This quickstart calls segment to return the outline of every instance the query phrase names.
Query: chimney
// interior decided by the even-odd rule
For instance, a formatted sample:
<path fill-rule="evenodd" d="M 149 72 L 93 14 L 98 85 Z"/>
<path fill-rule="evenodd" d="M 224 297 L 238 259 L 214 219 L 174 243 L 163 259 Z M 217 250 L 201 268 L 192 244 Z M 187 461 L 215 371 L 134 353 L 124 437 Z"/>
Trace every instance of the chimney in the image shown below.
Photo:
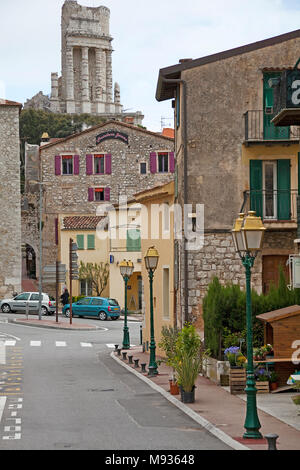
<path fill-rule="evenodd" d="M 48 143 L 49 143 L 50 139 L 50 138 L 47 132 L 44 132 L 41 138 L 41 142 L 40 146 L 44 145 Z"/>
<path fill-rule="evenodd" d="M 181 59 L 180 58 L 179 63 L 182 64 L 189 62 L 193 60 L 192 58 L 187 58 L 183 59 Z"/>

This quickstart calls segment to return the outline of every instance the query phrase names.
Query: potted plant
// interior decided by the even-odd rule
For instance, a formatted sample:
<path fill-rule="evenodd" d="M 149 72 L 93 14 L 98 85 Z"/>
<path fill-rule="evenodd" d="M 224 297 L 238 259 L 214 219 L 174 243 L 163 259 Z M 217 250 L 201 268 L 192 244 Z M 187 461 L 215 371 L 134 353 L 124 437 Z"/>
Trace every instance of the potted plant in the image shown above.
<path fill-rule="evenodd" d="M 256 386 L 258 393 L 268 393 L 269 391 L 269 387 L 270 373 L 263 367 L 259 367 L 255 370 L 254 374 L 256 382 Z"/>
<path fill-rule="evenodd" d="M 166 360 L 162 359 L 168 366 L 172 367 L 173 372 L 169 380 L 170 390 L 171 395 L 179 395 L 179 386 L 177 380 L 176 373 L 174 365 L 174 361 L 176 349 L 176 343 L 178 336 L 178 329 L 176 328 L 163 326 L 161 333 L 162 338 L 158 346 L 165 352 Z"/>
<path fill-rule="evenodd" d="M 277 389 L 278 387 L 278 374 L 274 371 L 273 370 L 270 374 L 269 378 L 270 386 L 270 390 L 273 391 Z"/>
<path fill-rule="evenodd" d="M 300 395 L 294 395 L 296 396 L 292 396 L 291 398 L 294 404 L 296 405 L 297 409 L 297 415 L 300 416 Z M 299 380 L 295 381 L 294 382 L 293 388 L 297 390 L 298 391 L 300 391 L 300 378 L 299 376 Z"/>
<path fill-rule="evenodd" d="M 187 323 L 182 330 L 178 334 L 175 347 L 175 354 L 173 364 L 173 366 L 176 371 L 178 383 L 181 391 L 181 400 L 185 403 L 193 403 L 195 400 L 195 383 L 199 374 L 202 365 L 202 361 L 204 356 L 201 352 L 201 340 L 194 326 Z"/>
<path fill-rule="evenodd" d="M 225 350 L 224 353 L 226 357 L 230 364 L 231 369 L 232 368 L 241 368 L 243 363 L 247 360 L 246 359 L 241 352 L 239 347 L 235 346 L 231 346 Z"/>
<path fill-rule="evenodd" d="M 263 347 L 256 347 L 258 348 L 254 348 L 253 353 L 253 359 L 256 361 L 263 361 L 265 357 L 265 353 L 262 348 Z"/>

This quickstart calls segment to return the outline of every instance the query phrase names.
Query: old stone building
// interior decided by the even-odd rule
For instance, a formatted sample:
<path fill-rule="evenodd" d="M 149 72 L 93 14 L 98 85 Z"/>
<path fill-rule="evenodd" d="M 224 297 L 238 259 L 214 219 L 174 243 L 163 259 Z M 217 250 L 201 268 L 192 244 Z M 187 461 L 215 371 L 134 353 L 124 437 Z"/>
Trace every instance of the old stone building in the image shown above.
<path fill-rule="evenodd" d="M 183 241 L 176 242 L 175 253 L 179 254 L 175 261 L 180 277 L 178 296 L 178 317 L 180 321 L 198 319 L 202 311 L 202 299 L 213 276 L 218 276 L 222 283 L 231 282 L 245 284 L 244 268 L 234 248 L 231 233 L 234 221 L 240 211 L 255 210 L 262 218 L 267 229 L 262 252 L 256 260 L 253 272 L 253 286 L 259 292 L 267 292 L 270 282 L 278 279 L 278 267 L 281 263 L 285 269 L 288 255 L 295 252 L 294 245 L 297 227 L 296 197 L 299 191 L 299 129 L 285 127 L 275 128 L 271 121 L 274 117 L 273 94 L 270 79 L 278 76 L 284 69 L 293 67 L 298 60 L 300 43 L 300 30 L 202 58 L 181 60 L 179 64 L 160 70 L 156 95 L 157 101 L 172 100 L 175 111 L 177 201 L 182 205 L 191 203 L 190 216 L 196 218 L 196 204 L 204 204 L 204 248 L 188 250 Z"/>
<path fill-rule="evenodd" d="M 20 292 L 21 288 L 21 207 L 20 184 L 20 156 L 19 133 L 19 115 L 22 105 L 16 102 L 0 99 L 0 175 L 1 179 L 0 190 L 0 237 L 1 241 L 0 254 L 0 298 L 6 297 L 11 295 L 15 292 Z"/>
<path fill-rule="evenodd" d="M 116 121 L 110 121 L 52 143 L 43 142 L 35 154 L 40 164 L 40 179 L 43 189 L 43 265 L 54 264 L 58 251 L 57 245 L 58 221 L 68 216 L 90 216 L 103 215 L 98 211 L 108 204 L 118 204 L 121 197 L 127 197 L 128 201 L 139 191 L 174 180 L 175 161 L 174 156 L 174 139 L 127 124 Z M 30 146 L 30 154 L 26 161 L 26 174 L 33 176 L 36 172 L 36 163 L 34 157 L 34 149 Z M 32 193 L 35 190 L 29 187 L 28 191 Z"/>

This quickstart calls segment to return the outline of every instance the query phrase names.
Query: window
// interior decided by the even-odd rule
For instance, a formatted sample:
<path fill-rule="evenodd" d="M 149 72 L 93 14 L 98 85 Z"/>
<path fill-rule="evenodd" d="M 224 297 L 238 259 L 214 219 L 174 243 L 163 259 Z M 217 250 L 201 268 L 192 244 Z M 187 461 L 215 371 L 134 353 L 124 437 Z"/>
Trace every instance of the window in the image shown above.
<path fill-rule="evenodd" d="M 92 235 L 87 235 L 87 249 L 90 250 L 95 250 L 95 235 L 91 234 Z"/>
<path fill-rule="evenodd" d="M 168 173 L 169 171 L 169 157 L 168 153 L 159 153 L 158 156 L 158 172 L 161 173 Z"/>
<path fill-rule="evenodd" d="M 82 299 L 77 302 L 77 305 L 88 305 L 90 304 L 90 300 L 92 299 L 88 298 L 84 298 L 86 299 Z"/>
<path fill-rule="evenodd" d="M 89 296 L 93 295 L 92 294 L 92 281 L 88 280 L 81 280 L 80 283 L 80 295 Z"/>
<path fill-rule="evenodd" d="M 84 235 L 77 235 L 76 239 L 78 248 L 78 250 L 84 250 Z"/>
<path fill-rule="evenodd" d="M 119 306 L 119 304 L 117 300 L 115 299 L 109 299 L 109 305 L 112 306 Z"/>
<path fill-rule="evenodd" d="M 140 174 L 146 174 L 147 172 L 147 166 L 145 162 L 141 162 L 143 163 L 140 163 Z"/>
<path fill-rule="evenodd" d="M 167 268 L 163 268 L 163 317 L 168 319 L 170 315 L 169 308 L 170 307 L 169 302 L 170 292 L 169 294 L 170 289 L 169 280 L 169 267 L 165 267 Z"/>
<path fill-rule="evenodd" d="M 94 158 L 94 173 L 97 174 L 104 174 L 105 172 L 105 156 L 103 155 L 95 155 Z"/>
<path fill-rule="evenodd" d="M 103 305 L 103 300 L 99 299 L 93 299 L 91 303 L 91 305 L 94 305 L 99 306 Z"/>
<path fill-rule="evenodd" d="M 105 200 L 104 193 L 104 188 L 96 188 L 95 191 L 95 201 L 103 201 Z"/>
<path fill-rule="evenodd" d="M 38 301 L 39 299 L 39 294 L 32 294 L 30 298 L 31 301 Z"/>
<path fill-rule="evenodd" d="M 73 156 L 71 155 L 64 155 L 66 156 L 62 156 L 62 174 L 65 175 L 73 175 Z"/>
<path fill-rule="evenodd" d="M 24 293 L 22 294 L 21 294 L 14 298 L 14 300 L 22 301 L 30 299 L 29 298 L 30 293 Z"/>
<path fill-rule="evenodd" d="M 132 229 L 131 230 L 127 230 L 127 251 L 130 252 L 137 252 L 141 251 L 141 235 L 140 230 Z"/>

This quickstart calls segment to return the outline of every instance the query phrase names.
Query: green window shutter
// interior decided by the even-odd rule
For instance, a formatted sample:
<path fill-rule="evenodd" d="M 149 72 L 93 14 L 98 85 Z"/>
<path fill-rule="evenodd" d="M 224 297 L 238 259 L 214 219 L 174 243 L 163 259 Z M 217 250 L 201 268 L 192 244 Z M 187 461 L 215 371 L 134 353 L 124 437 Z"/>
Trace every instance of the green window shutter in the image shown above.
<path fill-rule="evenodd" d="M 290 136 L 290 127 L 286 126 L 276 126 L 271 122 L 274 117 L 274 89 L 270 85 L 269 80 L 272 78 L 280 78 L 280 72 L 272 72 L 270 73 L 264 73 L 263 84 L 263 101 L 264 99 L 263 108 L 264 136 L 264 140 L 277 140 L 275 139 L 284 140 L 289 140 Z"/>
<path fill-rule="evenodd" d="M 291 164 L 289 159 L 281 159 L 283 160 L 278 160 L 277 165 L 277 212 L 277 216 L 278 220 L 290 220 L 291 214 L 291 207 L 290 184 L 290 164 Z"/>
<path fill-rule="evenodd" d="M 263 215 L 263 194 L 262 189 L 263 189 L 262 166 L 262 160 L 250 160 L 250 210 L 255 211 L 257 216 L 262 217 Z"/>
<path fill-rule="evenodd" d="M 78 250 L 84 250 L 84 235 L 77 235 L 76 239 L 77 241 Z"/>
<path fill-rule="evenodd" d="M 141 251 L 141 237 L 140 230 L 132 229 L 134 230 L 127 230 L 127 251 L 130 252 L 134 252 Z"/>
<path fill-rule="evenodd" d="M 87 238 L 87 244 L 88 250 L 94 250 L 95 248 L 95 235 L 88 235 Z"/>

